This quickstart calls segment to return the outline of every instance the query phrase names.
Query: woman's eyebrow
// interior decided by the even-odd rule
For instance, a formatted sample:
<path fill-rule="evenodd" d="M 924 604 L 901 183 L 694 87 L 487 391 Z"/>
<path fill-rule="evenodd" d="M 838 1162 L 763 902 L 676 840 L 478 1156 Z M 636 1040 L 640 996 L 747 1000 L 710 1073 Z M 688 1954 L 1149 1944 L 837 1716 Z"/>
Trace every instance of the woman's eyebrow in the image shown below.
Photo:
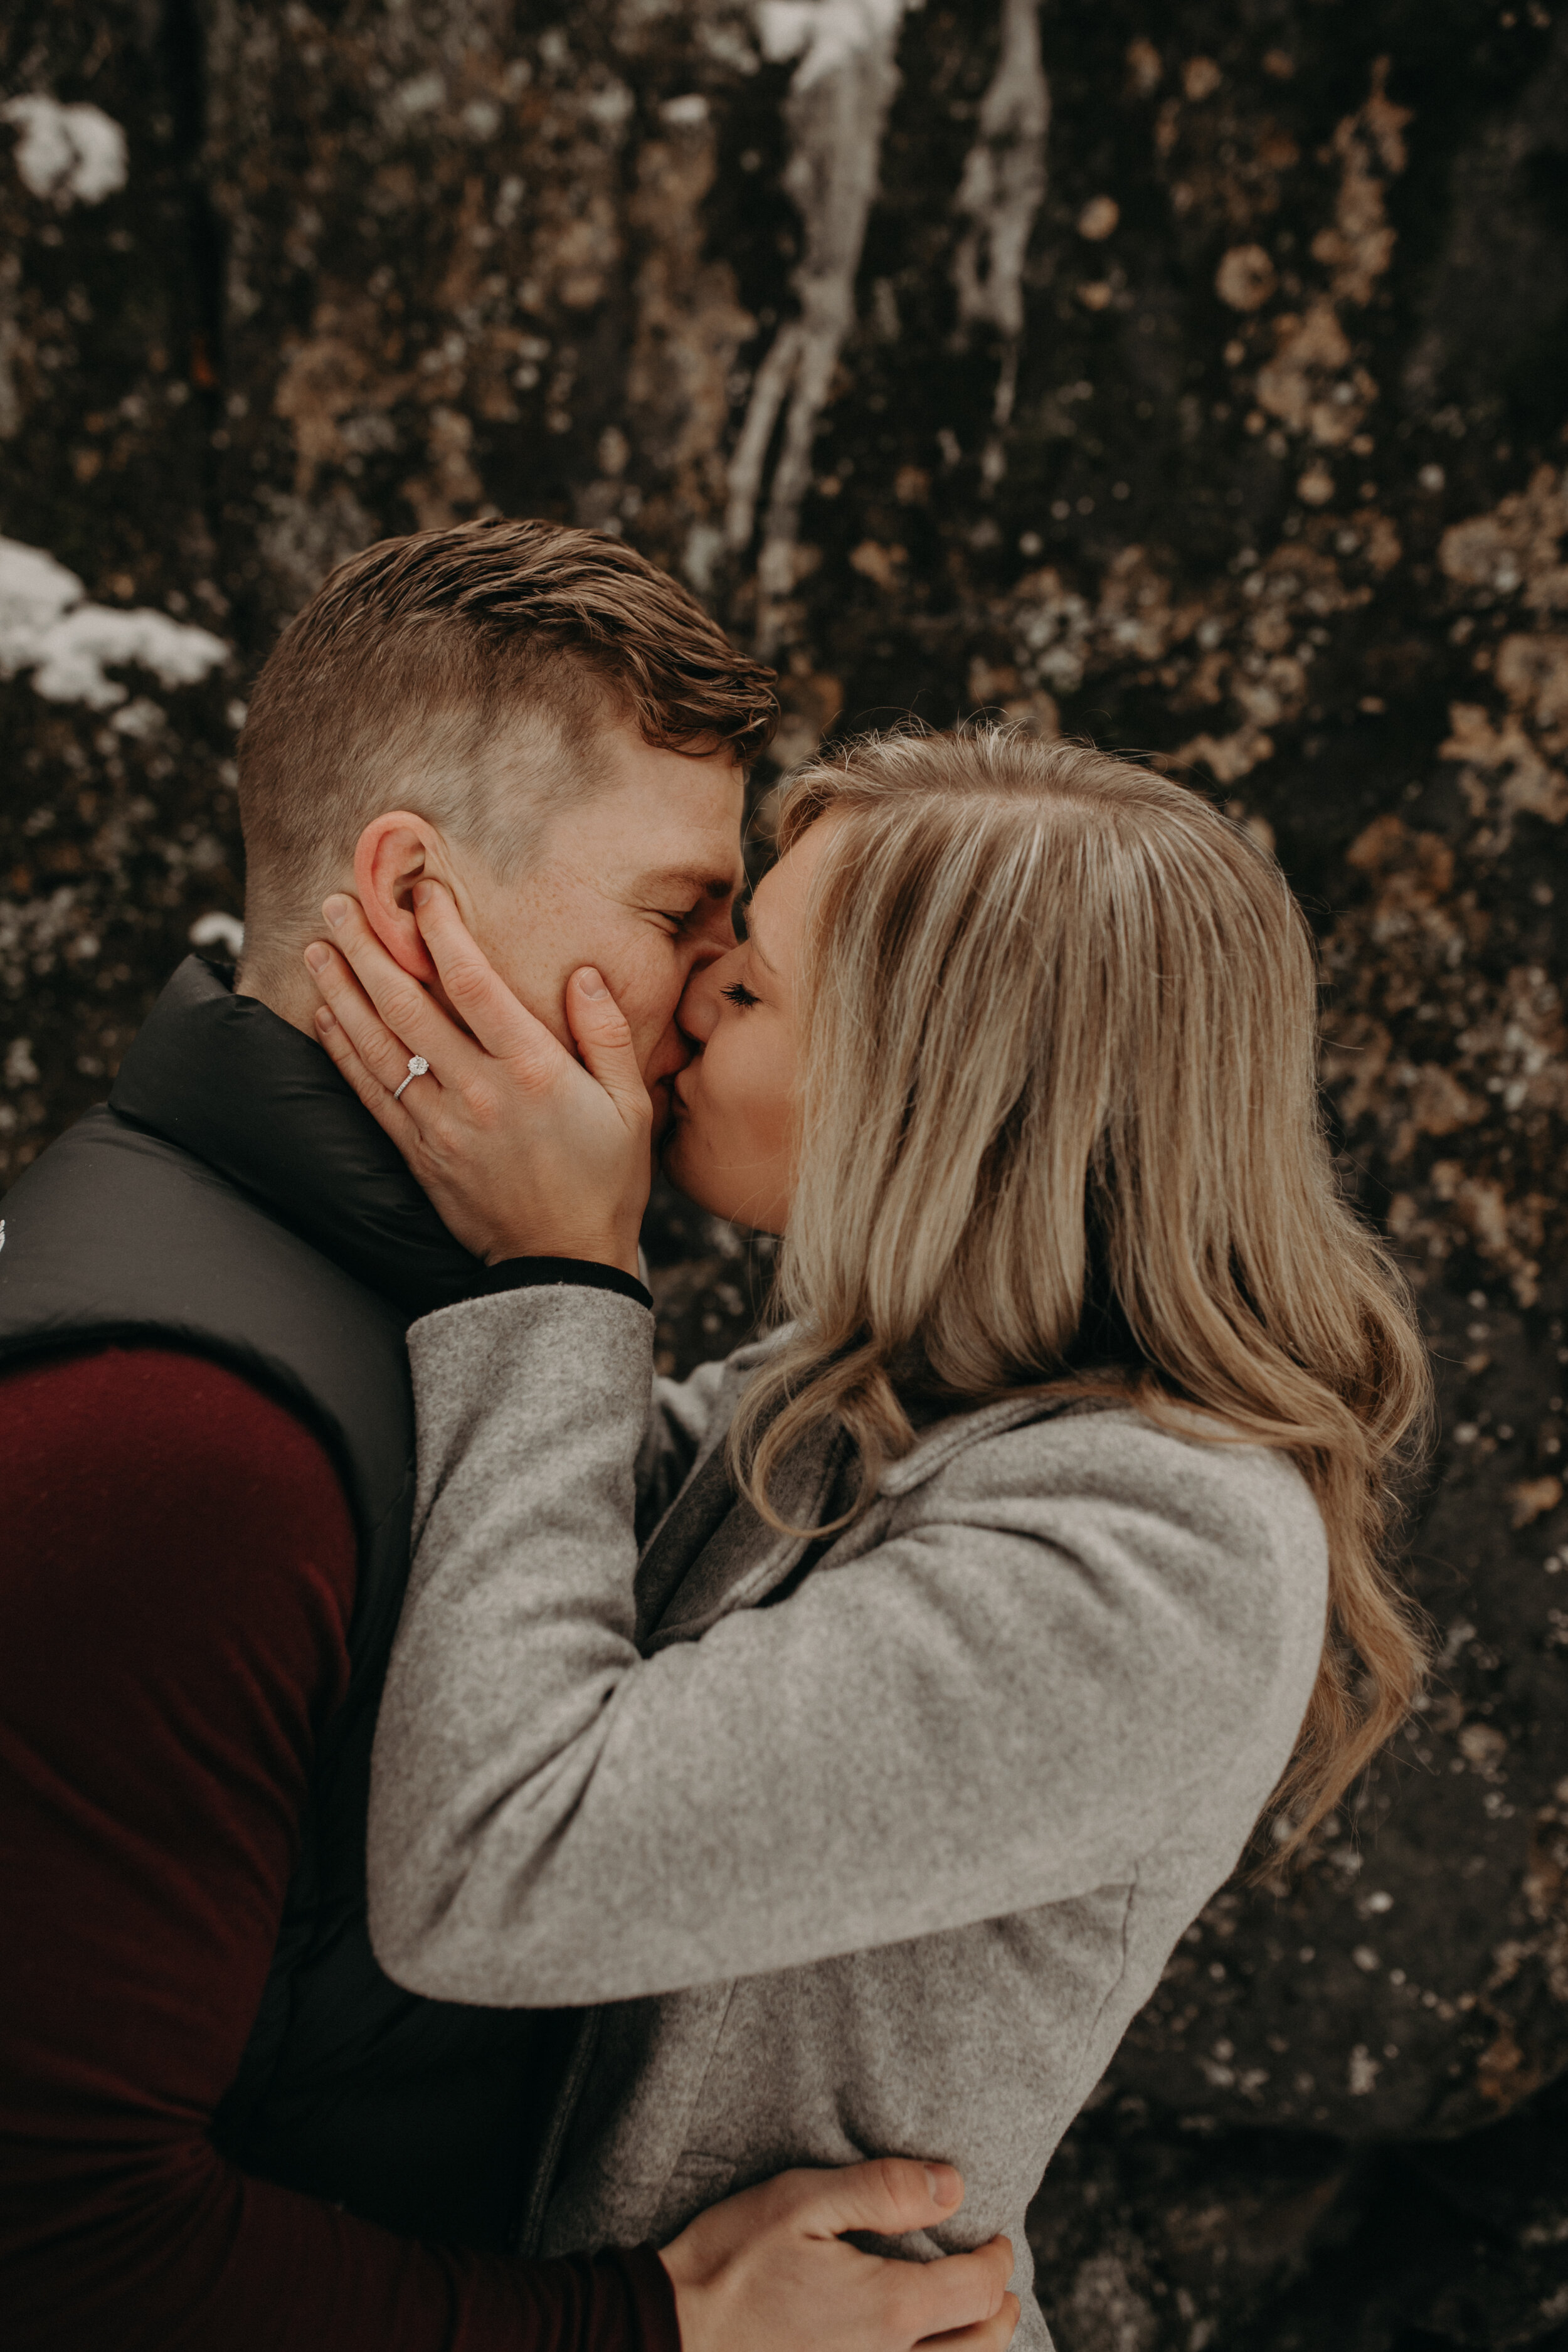
<path fill-rule="evenodd" d="M 755 898 L 745 901 L 746 939 L 764 968 L 775 978 L 779 977 L 776 967 L 767 954 L 758 932 L 755 912 Z"/>

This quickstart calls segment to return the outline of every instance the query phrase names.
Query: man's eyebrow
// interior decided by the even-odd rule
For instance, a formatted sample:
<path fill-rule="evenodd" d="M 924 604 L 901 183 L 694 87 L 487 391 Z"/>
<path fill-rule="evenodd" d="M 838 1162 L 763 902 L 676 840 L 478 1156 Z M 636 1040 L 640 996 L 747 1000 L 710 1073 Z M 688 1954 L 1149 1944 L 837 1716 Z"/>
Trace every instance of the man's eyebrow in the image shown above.
<path fill-rule="evenodd" d="M 640 896 L 658 891 L 687 889 L 717 901 L 727 900 L 734 896 L 740 885 L 738 875 L 700 874 L 689 868 L 671 868 L 653 871 L 638 877 L 633 887 L 635 894 Z"/>

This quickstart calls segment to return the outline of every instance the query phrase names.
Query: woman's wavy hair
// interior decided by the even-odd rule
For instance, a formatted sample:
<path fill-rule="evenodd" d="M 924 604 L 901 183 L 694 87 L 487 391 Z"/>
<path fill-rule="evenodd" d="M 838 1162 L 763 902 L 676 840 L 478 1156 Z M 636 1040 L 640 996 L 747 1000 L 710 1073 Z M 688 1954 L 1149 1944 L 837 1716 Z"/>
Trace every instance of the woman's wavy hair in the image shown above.
<path fill-rule="evenodd" d="M 784 787 L 776 835 L 781 854 L 829 811 L 837 819 L 813 884 L 800 980 L 799 1133 L 795 1187 L 774 1302 L 794 1328 L 749 1384 L 731 1440 L 738 1479 L 765 1518 L 784 1526 L 768 1497 L 772 1475 L 809 1430 L 837 1419 L 858 1451 L 862 1509 L 885 1464 L 914 1443 L 900 1391 L 977 1402 L 1030 1385 L 1058 1395 L 1114 1395 L 1190 1438 L 1198 1407 L 1217 1442 L 1256 1442 L 1288 1452 L 1306 1476 L 1327 1525 L 1331 1608 L 1322 1662 L 1294 1759 L 1275 1795 L 1277 1843 L 1297 1847 L 1411 1709 L 1426 1663 L 1423 1637 L 1387 1567 L 1401 1469 L 1423 1450 L 1430 1418 L 1428 1363 L 1405 1285 L 1387 1250 L 1342 1198 L 1325 1135 L 1316 1075 L 1317 971 L 1311 933 L 1274 857 L 1197 793 L 1126 760 L 989 724 L 949 734 L 907 731 L 861 740 L 811 763 Z"/>

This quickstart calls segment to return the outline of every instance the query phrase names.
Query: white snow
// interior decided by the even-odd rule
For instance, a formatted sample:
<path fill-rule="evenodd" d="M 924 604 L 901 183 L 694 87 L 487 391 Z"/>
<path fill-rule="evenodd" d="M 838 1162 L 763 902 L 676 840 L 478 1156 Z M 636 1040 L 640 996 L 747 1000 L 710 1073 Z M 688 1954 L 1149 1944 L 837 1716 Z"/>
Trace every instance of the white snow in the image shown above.
<path fill-rule="evenodd" d="M 778 643 L 784 603 L 794 584 L 800 510 L 811 476 L 816 425 L 826 404 L 838 353 L 855 318 L 855 285 L 869 211 L 878 189 L 882 133 L 899 79 L 895 55 L 904 15 L 921 0 L 761 0 L 758 22 L 763 53 L 773 62 L 798 57 L 784 109 L 792 149 L 782 184 L 799 207 L 805 231 L 805 251 L 791 276 L 800 314 L 781 326 L 754 376 L 747 414 L 731 461 L 725 536 L 737 554 L 750 544 L 775 428 L 783 414 L 784 434 L 773 475 L 758 568 L 757 644 L 766 656 Z"/>
<path fill-rule="evenodd" d="M 897 32 L 907 5 L 918 7 L 921 0 L 760 0 L 759 28 L 763 55 L 773 63 L 801 56 L 793 86 L 803 90 L 827 75 L 837 72 L 861 52 L 873 47 Z"/>
<path fill-rule="evenodd" d="M 213 911 L 199 917 L 190 927 L 188 936 L 190 943 L 196 948 L 221 946 L 237 961 L 243 950 L 244 927 L 239 919 L 226 912 Z"/>
<path fill-rule="evenodd" d="M 61 104 L 47 95 L 16 97 L 0 108 L 0 118 L 21 128 L 15 155 L 17 171 L 26 188 L 37 196 L 52 199 L 62 210 L 75 202 L 94 205 L 125 186 L 128 174 L 127 139 L 122 127 L 100 109 L 89 103 Z"/>
<path fill-rule="evenodd" d="M 45 630 L 85 593 L 82 582 L 44 551 L 9 541 L 0 541 L 0 663 L 6 659 L 5 649 L 30 634 Z M 23 666 L 21 661 L 13 661 L 5 675 Z"/>
<path fill-rule="evenodd" d="M 210 632 L 151 608 L 119 610 L 87 602 L 83 582 L 43 551 L 0 537 L 0 676 L 9 677 L 30 668 L 35 690 L 49 701 L 84 703 L 93 709 L 107 709 L 127 701 L 128 688 L 105 674 L 110 666 L 136 665 L 149 671 L 167 688 L 198 681 L 228 658 L 228 645 Z"/>
<path fill-rule="evenodd" d="M 166 723 L 166 714 L 162 706 L 146 696 L 138 696 L 117 711 L 111 723 L 115 730 L 125 737 L 139 740 L 150 740 L 161 732 Z"/>

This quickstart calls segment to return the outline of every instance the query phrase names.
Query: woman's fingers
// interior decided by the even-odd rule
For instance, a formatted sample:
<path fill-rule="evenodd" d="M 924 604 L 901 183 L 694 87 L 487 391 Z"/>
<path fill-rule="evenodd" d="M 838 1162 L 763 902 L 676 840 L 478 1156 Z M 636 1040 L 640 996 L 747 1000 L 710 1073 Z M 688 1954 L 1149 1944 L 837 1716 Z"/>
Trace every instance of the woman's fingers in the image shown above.
<path fill-rule="evenodd" d="M 445 892 L 422 886 L 422 900 L 442 950 L 438 969 L 474 1030 L 460 1029 L 384 948 L 353 899 L 335 894 L 325 908 L 335 937 L 310 943 L 305 957 L 333 1022 L 317 1032 L 345 1079 L 395 1141 L 454 1236 L 479 1256 L 564 1255 L 637 1269 L 638 1234 L 649 1188 L 651 1108 L 624 1018 L 601 981 L 593 997 L 582 975 L 574 980 L 572 1020 L 584 1064 L 511 996 L 465 932 Z M 426 1066 L 410 1076 L 411 1055 Z"/>
<path fill-rule="evenodd" d="M 317 1038 L 358 1097 L 406 1158 L 416 1148 L 420 1139 L 415 1119 L 360 1057 L 349 1035 L 328 1005 L 322 1005 L 316 1016 Z"/>
<path fill-rule="evenodd" d="M 507 1061 L 541 1056 L 546 1068 L 563 1050 L 543 1024 L 524 1008 L 490 965 L 463 921 L 451 892 L 444 886 L 426 879 L 416 885 L 412 894 L 416 918 L 447 996 L 480 1045 L 491 1055 Z"/>
<path fill-rule="evenodd" d="M 322 907 L 331 929 L 327 944 L 345 960 L 359 985 L 357 1002 L 346 992 L 344 973 L 335 971 L 336 992 L 329 992 L 326 972 L 316 974 L 317 983 L 369 1066 L 381 1076 L 384 1052 L 365 1050 L 374 1044 L 366 1015 L 376 1016 L 401 1049 L 397 1084 L 412 1054 L 423 1055 L 446 1085 L 459 1084 L 477 1068 L 482 1057 L 474 1043 L 437 1004 L 422 983 L 405 971 L 376 938 L 356 899 L 334 893 Z"/>
<path fill-rule="evenodd" d="M 429 1047 L 404 1042 L 406 1032 L 395 1032 L 384 1021 L 359 982 L 353 969 L 332 945 L 319 940 L 305 950 L 305 960 L 319 992 L 363 1069 L 386 1090 L 395 1090 L 406 1075 L 411 1051 L 423 1053 L 439 1079 L 442 1072 L 436 1055 L 440 1052 L 447 1084 L 458 1078 L 456 1053 L 448 1055 L 432 1040 Z M 474 1050 L 447 1023 L 453 1040 Z"/>
<path fill-rule="evenodd" d="M 651 1119 L 651 1102 L 637 1060 L 628 1023 L 596 968 L 584 966 L 570 976 L 565 999 L 568 1024 L 588 1072 L 607 1093 L 626 1122 Z"/>

